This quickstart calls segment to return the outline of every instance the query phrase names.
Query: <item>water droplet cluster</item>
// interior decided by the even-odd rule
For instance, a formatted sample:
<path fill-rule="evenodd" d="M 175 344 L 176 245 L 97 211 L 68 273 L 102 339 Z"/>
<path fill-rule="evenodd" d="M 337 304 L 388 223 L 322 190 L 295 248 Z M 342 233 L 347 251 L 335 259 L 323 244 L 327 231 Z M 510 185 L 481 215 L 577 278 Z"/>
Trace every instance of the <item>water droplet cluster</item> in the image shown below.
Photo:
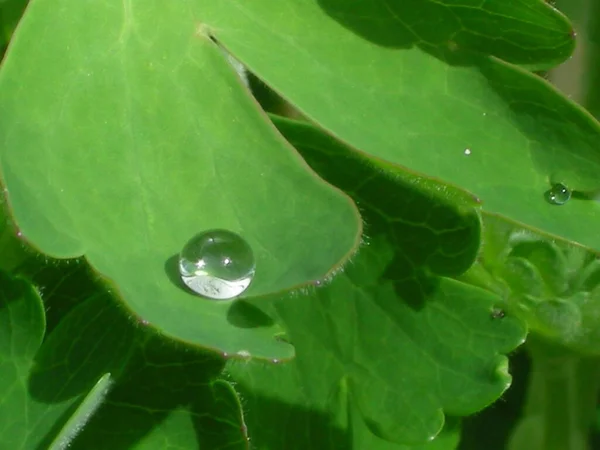
<path fill-rule="evenodd" d="M 179 269 L 182 281 L 194 292 L 206 298 L 218 300 L 226 300 L 234 298 L 242 294 L 249 286 L 255 274 L 255 260 L 251 247 L 242 237 L 228 230 L 218 229 L 199 233 L 189 240 L 182 250 L 179 257 Z"/>

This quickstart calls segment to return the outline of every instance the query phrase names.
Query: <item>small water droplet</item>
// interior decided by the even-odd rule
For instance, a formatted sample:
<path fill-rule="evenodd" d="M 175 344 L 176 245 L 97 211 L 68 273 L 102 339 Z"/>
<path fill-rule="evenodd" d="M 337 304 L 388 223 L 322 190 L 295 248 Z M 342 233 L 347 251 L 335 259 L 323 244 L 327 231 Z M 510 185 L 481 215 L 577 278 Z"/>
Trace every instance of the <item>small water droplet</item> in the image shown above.
<path fill-rule="evenodd" d="M 191 290 L 207 298 L 219 300 L 227 300 L 238 296 L 246 290 L 254 277 L 255 269 L 255 262 L 252 250 L 246 241 L 240 236 L 230 231 L 218 229 L 200 233 L 189 240 L 182 250 L 179 257 L 179 269 L 182 280 Z"/>
<path fill-rule="evenodd" d="M 493 319 L 500 319 L 505 317 L 506 316 L 506 312 L 503 309 L 499 308 L 494 308 L 492 311 L 491 315 Z"/>
<path fill-rule="evenodd" d="M 247 350 L 241 350 L 237 352 L 237 356 L 242 359 L 247 360 L 251 358 L 251 353 Z"/>
<path fill-rule="evenodd" d="M 274 364 L 279 364 L 281 361 L 278 359 L 273 359 L 270 361 Z"/>
<path fill-rule="evenodd" d="M 467 148 L 464 150 L 464 154 L 468 156 L 471 155 L 471 149 Z"/>
<path fill-rule="evenodd" d="M 568 187 L 561 183 L 557 183 L 552 186 L 552 188 L 544 193 L 545 197 L 548 203 L 555 205 L 562 205 L 566 203 L 571 197 L 571 192 Z"/>

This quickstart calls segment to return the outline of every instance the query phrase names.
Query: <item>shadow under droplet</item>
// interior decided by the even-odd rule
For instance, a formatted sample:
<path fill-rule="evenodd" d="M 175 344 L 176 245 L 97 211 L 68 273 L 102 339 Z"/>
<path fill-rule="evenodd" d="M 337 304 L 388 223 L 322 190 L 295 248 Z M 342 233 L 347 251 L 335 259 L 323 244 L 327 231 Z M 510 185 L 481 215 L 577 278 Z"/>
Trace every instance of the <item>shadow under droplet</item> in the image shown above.
<path fill-rule="evenodd" d="M 572 198 L 574 199 L 592 201 L 600 201 L 600 190 L 596 190 L 596 191 L 585 192 L 581 191 L 572 191 Z"/>
<path fill-rule="evenodd" d="M 187 293 L 191 293 L 190 289 L 186 286 L 181 278 L 178 265 L 179 256 L 180 255 L 176 254 L 167 259 L 164 265 L 164 270 L 167 276 L 172 283 L 180 289 Z"/>
<path fill-rule="evenodd" d="M 257 307 L 244 300 L 233 300 L 227 312 L 227 321 L 238 328 L 251 328 L 268 327 L 274 325 L 274 320 L 269 316 Z M 185 284 L 181 278 L 178 265 L 179 255 L 176 254 L 167 259 L 164 265 L 164 271 L 171 282 L 180 289 L 189 294 L 194 294 Z"/>
<path fill-rule="evenodd" d="M 274 320 L 269 316 L 257 307 L 244 300 L 240 300 L 233 302 L 228 311 L 227 318 L 228 322 L 237 327 L 242 328 L 249 328 L 268 327 L 274 325 Z"/>

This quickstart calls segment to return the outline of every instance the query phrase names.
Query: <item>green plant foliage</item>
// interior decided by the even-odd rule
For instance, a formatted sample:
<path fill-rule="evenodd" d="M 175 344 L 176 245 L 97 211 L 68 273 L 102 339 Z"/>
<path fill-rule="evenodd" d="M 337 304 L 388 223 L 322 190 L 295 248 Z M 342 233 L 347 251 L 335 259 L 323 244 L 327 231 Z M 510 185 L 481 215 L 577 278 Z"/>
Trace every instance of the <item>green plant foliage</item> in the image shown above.
<path fill-rule="evenodd" d="M 543 196 L 553 182 L 562 182 L 571 189 L 586 192 L 600 190 L 597 174 L 600 169 L 600 157 L 596 144 L 600 138 L 599 126 L 586 112 L 557 92 L 546 80 L 505 62 L 552 65 L 568 56 L 574 45 L 571 27 L 560 14 L 538 0 L 516 2 L 490 1 L 482 3 L 430 2 L 317 1 L 289 0 L 269 5 L 234 1 L 206 4 L 204 19 L 216 38 L 237 58 L 305 114 L 339 138 L 364 152 L 466 189 L 481 199 L 485 210 L 600 250 L 597 202 L 576 200 L 559 207 L 549 204 Z M 280 58 L 293 52 L 295 64 L 278 64 Z M 388 36 L 389 45 L 383 45 L 381 35 Z"/>
<path fill-rule="evenodd" d="M 60 258 L 84 255 L 95 269 L 110 280 L 127 308 L 164 334 L 197 345 L 229 353 L 245 348 L 258 357 L 290 358 L 294 349 L 272 338 L 279 331 L 275 325 L 238 327 L 229 320 L 231 303 L 203 301 L 182 287 L 178 279 L 176 258 L 183 245 L 197 232 L 214 228 L 226 228 L 241 234 L 255 250 L 258 270 L 248 295 L 258 296 L 288 289 L 329 273 L 352 253 L 360 235 L 359 213 L 349 199 L 317 178 L 261 115 L 217 45 L 209 39 L 196 19 L 200 7 L 191 2 L 169 6 L 156 0 L 139 5 L 106 2 L 91 4 L 68 0 L 58 2 L 32 1 L 14 38 L 0 74 L 1 133 L 5 138 L 0 158 L 12 210 L 23 236 L 43 253 Z M 44 24 L 61 22 L 60 33 Z M 89 17 L 103 17 L 102 21 L 89 21 Z"/>
<path fill-rule="evenodd" d="M 432 183 L 421 179 L 396 178 L 367 163 L 361 155 L 342 146 L 312 126 L 276 118 L 277 126 L 321 176 L 345 189 L 361 206 L 370 238 L 345 271 L 324 287 L 316 287 L 299 299 L 289 299 L 275 303 L 274 314 L 281 318 L 297 351 L 297 360 L 276 372 L 252 363 L 231 364 L 230 370 L 246 399 L 251 395 L 254 415 L 248 418 L 250 430 L 262 447 L 275 449 L 289 446 L 260 428 L 262 410 L 270 418 L 274 400 L 283 411 L 276 414 L 282 422 L 299 415 L 297 435 L 306 437 L 295 441 L 296 448 L 314 448 L 318 442 L 328 442 L 329 448 L 343 448 L 342 443 L 355 438 L 347 433 L 349 417 L 361 417 L 372 434 L 388 441 L 404 444 L 423 444 L 439 434 L 444 422 L 442 411 L 455 415 L 469 414 L 493 402 L 510 384 L 506 358 L 502 356 L 523 342 L 525 333 L 522 322 L 512 317 L 496 318 L 493 310 L 501 299 L 478 288 L 436 275 L 465 271 L 475 257 L 469 243 L 478 239 L 479 222 L 475 209 L 467 207 L 467 198 L 457 204 L 424 188 Z M 340 418 L 340 429 L 319 427 L 320 420 L 302 411 L 314 411 Z M 315 430 L 305 429 L 315 422 Z"/>
<path fill-rule="evenodd" d="M 276 1 L 208 0 L 160 1 L 0 0 L 0 187 L 0 450 L 180 449 L 293 450 L 593 450 L 588 440 L 595 419 L 600 388 L 600 181 L 599 122 L 540 75 L 569 59 L 575 46 L 575 28 L 558 10 L 541 0 L 280 0 Z M 195 294 L 182 281 L 177 261 L 184 244 L 200 232 L 224 228 L 242 236 L 256 258 L 256 277 L 241 298 L 216 302 Z M 584 106 L 597 111 L 593 76 L 588 76 Z M 487 408 L 507 392 L 514 375 L 523 377 L 501 407 Z M 587 46 L 590 70 L 598 66 L 597 47 Z M 483 433 L 482 425 L 502 421 L 495 433 Z M 508 369 L 522 343 L 516 372 Z M 267 109 L 289 117 L 267 116 Z M 599 28 L 595 15 L 587 26 Z"/>
<path fill-rule="evenodd" d="M 600 354 L 600 260 L 598 255 L 580 247 L 507 224 L 493 217 L 486 217 L 485 225 L 486 233 L 485 242 L 497 241 L 497 245 L 484 251 L 478 263 L 466 274 L 465 279 L 496 292 L 503 292 L 507 308 L 526 320 L 530 329 L 561 346 L 568 347 L 580 353 L 596 355 Z"/>
<path fill-rule="evenodd" d="M 99 381 L 90 391 L 90 392 L 77 407 L 77 409 L 62 428 L 60 432 L 49 446 L 50 450 L 64 449 L 68 447 L 73 439 L 81 430 L 88 420 L 100 405 L 109 390 L 112 381 L 109 373 L 106 373 Z"/>
<path fill-rule="evenodd" d="M 73 449 L 100 449 L 109 448 L 138 449 L 191 448 L 213 449 L 224 448 L 248 450 L 248 442 L 239 399 L 230 383 L 215 378 L 223 368 L 223 359 L 207 354 L 201 354 L 166 343 L 161 338 L 140 332 L 137 337 L 134 354 L 127 369 L 108 396 L 106 402 L 93 419 L 73 443 Z"/>
<path fill-rule="evenodd" d="M 86 422 L 101 402 L 109 383 L 109 377 L 105 376 L 103 370 L 107 368 L 106 358 L 121 359 L 123 352 L 110 353 L 101 345 L 109 343 L 99 335 L 97 327 L 104 327 L 104 335 L 110 327 L 100 319 L 92 322 L 89 331 L 95 334 L 94 342 L 101 343 L 91 350 L 87 347 L 86 358 L 80 353 L 84 349 L 80 342 L 87 340 L 84 334 L 79 341 L 72 341 L 72 335 L 63 334 L 72 322 L 68 319 L 58 332 L 52 334 L 49 344 L 41 345 L 45 327 L 43 307 L 38 294 L 28 282 L 13 278 L 0 271 L 0 362 L 0 396 L 3 406 L 0 410 L 0 422 L 4 425 L 0 440 L 0 447 L 13 449 L 56 448 L 64 448 L 67 443 Z M 112 338 L 123 339 L 114 327 Z M 94 362 L 90 365 L 87 360 L 88 356 Z"/>
<path fill-rule="evenodd" d="M 8 43 L 15 29 L 28 2 L 28 0 L 2 0 L 0 3 L 0 46 L 5 47 Z"/>
<path fill-rule="evenodd" d="M 101 294 L 85 299 L 71 310 L 42 344 L 44 317 L 40 299 L 29 283 L 0 274 L 0 290 L 3 305 L 0 314 L 1 330 L 14 330 L 0 335 L 2 354 L 0 369 L 2 384 L 0 395 L 5 406 L 0 411 L 5 429 L 0 443 L 0 447 L 29 449 L 98 448 L 162 448 L 165 442 L 187 448 L 198 440 L 209 449 L 229 445 L 233 448 L 247 449 L 239 401 L 229 382 L 213 380 L 224 364 L 218 359 L 182 351 L 147 333 L 146 326 L 137 330 L 106 296 Z M 53 298 L 50 303 L 56 305 L 63 299 Z M 48 296 L 60 297 L 56 290 Z M 88 421 L 85 431 L 79 435 Z"/>
<path fill-rule="evenodd" d="M 16 280 L 4 273 L 0 272 L 0 392 L 3 405 L 10 406 L 0 408 L 0 421 L 4 430 L 1 434 L 2 446 L 8 448 L 19 448 L 28 439 L 28 435 L 33 432 L 32 427 L 35 422 L 31 423 L 27 418 L 40 416 L 39 410 L 44 411 L 44 405 L 34 405 L 28 397 L 27 386 L 27 376 L 32 366 L 34 356 L 42 341 L 45 326 L 44 319 L 43 305 L 33 286 L 22 280 Z M 34 407 L 38 406 L 38 412 Z"/>

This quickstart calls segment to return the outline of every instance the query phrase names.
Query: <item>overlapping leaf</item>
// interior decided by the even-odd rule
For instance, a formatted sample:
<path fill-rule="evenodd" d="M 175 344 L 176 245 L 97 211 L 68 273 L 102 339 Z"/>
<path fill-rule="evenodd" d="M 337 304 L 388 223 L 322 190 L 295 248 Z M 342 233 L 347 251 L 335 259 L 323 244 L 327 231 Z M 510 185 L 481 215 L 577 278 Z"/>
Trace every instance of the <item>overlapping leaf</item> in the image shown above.
<path fill-rule="evenodd" d="M 102 400 L 110 377 L 95 375 L 102 372 L 104 360 L 88 347 L 88 355 L 94 360 L 95 368 L 83 374 L 79 372 L 84 357 L 69 352 L 53 354 L 54 344 L 43 345 L 40 350 L 45 327 L 43 307 L 38 294 L 28 282 L 13 278 L 0 271 L 0 381 L 0 396 L 1 402 L 0 419 L 3 429 L 0 440 L 0 447 L 14 449 L 29 449 L 46 448 L 50 445 L 64 445 L 79 431 Z M 71 340 L 63 340 L 63 350 L 78 348 Z M 105 354 L 113 361 L 118 352 Z M 55 343 L 61 338 L 53 334 L 51 341 Z M 115 338 L 123 337 L 115 332 Z M 100 336 L 95 338 L 102 341 Z"/>
<path fill-rule="evenodd" d="M 228 382 L 213 380 L 224 364 L 215 358 L 184 352 L 155 338 L 149 338 L 145 332 L 137 333 L 129 320 L 105 296 L 97 295 L 81 303 L 68 313 L 40 347 L 44 330 L 43 309 L 39 298 L 28 282 L 13 279 L 0 272 L 0 293 L 2 304 L 0 319 L 0 368 L 2 384 L 0 392 L 3 431 L 0 446 L 13 449 L 69 448 L 167 448 L 165 442 L 176 448 L 188 448 L 200 443 L 207 448 L 226 447 L 248 449 L 248 444 L 243 431 L 243 421 L 237 396 Z M 138 351 L 126 369 L 130 353 L 137 347 Z"/>
<path fill-rule="evenodd" d="M 266 121 L 215 43 L 208 38 L 200 19 L 204 7 L 193 0 L 171 5 L 157 0 L 137 4 L 112 0 L 93 4 L 72 0 L 37 0 L 31 4 L 12 42 L 0 74 L 0 133 L 3 137 L 0 165 L 16 221 L 26 239 L 43 252 L 57 258 L 85 255 L 95 269 L 111 280 L 129 310 L 165 334 L 188 342 L 229 353 L 245 349 L 257 357 L 288 358 L 294 354 L 291 346 L 273 339 L 277 325 L 246 322 L 244 327 L 234 324 L 230 302 L 207 302 L 180 287 L 175 256 L 196 232 L 223 227 L 239 233 L 253 246 L 257 260 L 257 276 L 247 295 L 256 296 L 288 289 L 327 274 L 352 252 L 360 234 L 359 214 L 349 199 L 317 178 Z"/>
<path fill-rule="evenodd" d="M 559 345 L 584 354 L 598 354 L 600 350 L 598 336 L 600 325 L 600 259 L 598 255 L 583 248 L 520 228 L 494 217 L 486 217 L 485 247 L 478 262 L 465 275 L 464 279 L 501 295 L 506 299 L 506 307 L 527 321 L 530 330 Z"/>
<path fill-rule="evenodd" d="M 523 341 L 525 332 L 522 322 L 512 317 L 502 317 L 493 313 L 501 298 L 482 290 L 438 275 L 459 274 L 468 268 L 477 252 L 479 226 L 473 200 L 458 193 L 430 191 L 436 184 L 423 179 L 393 176 L 397 168 L 381 166 L 340 145 L 312 126 L 276 119 L 278 127 L 319 174 L 348 191 L 363 209 L 369 241 L 349 266 L 328 285 L 310 292 L 307 298 L 276 302 L 275 312 L 285 323 L 297 352 L 296 360 L 278 371 L 268 370 L 253 363 L 232 365 L 231 372 L 245 395 L 252 398 L 254 415 L 247 420 L 270 421 L 272 413 L 283 422 L 296 424 L 294 435 L 304 437 L 288 441 L 284 435 L 276 438 L 255 425 L 258 440 L 267 442 L 264 448 L 310 448 L 319 439 L 333 449 L 354 438 L 346 434 L 350 411 L 361 417 L 372 434 L 393 442 L 414 444 L 423 443 L 437 435 L 444 424 L 444 412 L 456 415 L 470 414 L 494 401 L 510 383 L 506 359 L 502 354 L 510 351 Z M 318 427 L 326 415 L 334 417 L 338 427 Z M 448 203 L 448 195 L 457 203 Z"/>
<path fill-rule="evenodd" d="M 532 62 L 553 63 L 566 57 L 565 49 L 573 48 L 570 27 L 560 15 L 538 0 L 469 2 L 316 1 L 288 0 L 269 5 L 231 0 L 217 5 L 207 1 L 204 18 L 218 40 L 263 80 L 310 117 L 342 140 L 365 152 L 469 190 L 482 200 L 485 210 L 600 250 L 600 211 L 597 202 L 576 199 L 560 207 L 545 202 L 544 194 L 554 182 L 563 182 L 571 189 L 590 194 L 599 188 L 600 154 L 597 147 L 600 131 L 595 120 L 557 92 L 545 80 L 494 57 L 522 63 L 526 55 Z M 382 35 L 399 43 L 385 47 Z"/>
<path fill-rule="evenodd" d="M 90 423 L 74 442 L 72 448 L 85 450 L 110 448 L 119 449 L 183 449 L 192 448 L 248 450 L 249 446 L 239 399 L 229 382 L 214 379 L 222 369 L 223 361 L 215 356 L 193 352 L 178 347 L 159 338 L 140 334 L 136 354 L 101 408 Z"/>
<path fill-rule="evenodd" d="M 539 68 L 564 61 L 574 49 L 574 31 L 567 20 L 546 4 L 528 0 L 513 2 L 489 1 L 485 2 L 446 0 L 439 1 L 427 0 L 393 0 L 371 1 L 318 0 L 318 5 L 328 14 L 350 30 L 375 43 L 386 47 L 407 48 L 416 44 L 426 51 L 441 45 L 449 45 L 493 55 L 510 62 Z"/>
<path fill-rule="evenodd" d="M 3 51 L 8 43 L 19 21 L 28 2 L 28 0 L 2 0 L 0 3 L 0 51 Z"/>

